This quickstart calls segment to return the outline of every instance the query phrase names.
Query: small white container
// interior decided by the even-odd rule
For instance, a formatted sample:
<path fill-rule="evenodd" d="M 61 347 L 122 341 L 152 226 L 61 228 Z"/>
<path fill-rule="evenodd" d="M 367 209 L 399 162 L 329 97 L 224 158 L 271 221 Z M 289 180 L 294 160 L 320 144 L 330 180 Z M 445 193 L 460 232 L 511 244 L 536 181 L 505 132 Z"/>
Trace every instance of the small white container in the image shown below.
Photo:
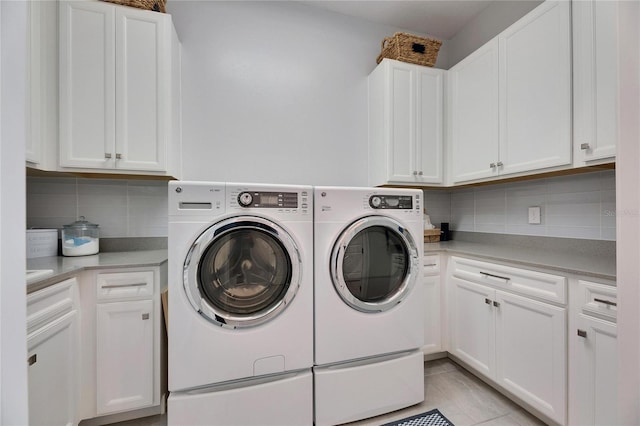
<path fill-rule="evenodd" d="M 58 229 L 30 229 L 26 231 L 26 259 L 42 257 L 57 256 L 58 254 Z"/>

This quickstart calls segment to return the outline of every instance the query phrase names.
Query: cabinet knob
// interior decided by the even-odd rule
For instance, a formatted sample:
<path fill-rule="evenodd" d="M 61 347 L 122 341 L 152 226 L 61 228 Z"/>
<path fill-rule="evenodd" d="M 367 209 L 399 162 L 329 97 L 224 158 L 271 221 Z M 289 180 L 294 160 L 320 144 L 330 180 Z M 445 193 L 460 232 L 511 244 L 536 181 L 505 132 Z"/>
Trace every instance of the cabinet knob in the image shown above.
<path fill-rule="evenodd" d="M 492 169 L 496 167 L 496 164 L 494 163 L 490 163 L 490 168 L 492 168 Z"/>
<path fill-rule="evenodd" d="M 504 164 L 500 161 L 499 161 L 496 163 L 497 167 L 502 167 L 503 165 Z"/>
<path fill-rule="evenodd" d="M 485 299 L 485 303 L 489 305 L 493 304 L 492 303 L 492 301 L 490 299 L 486 298 Z"/>
<path fill-rule="evenodd" d="M 112 158 L 112 154 L 110 153 L 105 153 L 105 159 L 110 159 Z"/>
<path fill-rule="evenodd" d="M 150 316 L 149 317 L 149 313 L 143 313 L 142 316 L 142 320 L 148 320 Z"/>
<path fill-rule="evenodd" d="M 116 159 L 122 159 L 122 154 L 118 153 L 116 153 Z"/>
<path fill-rule="evenodd" d="M 493 306 L 496 307 L 500 307 L 500 303 L 496 301 L 493 301 Z"/>
<path fill-rule="evenodd" d="M 30 366 L 36 363 L 37 361 L 37 354 L 34 354 L 28 358 L 28 365 Z"/>
<path fill-rule="evenodd" d="M 582 143 L 580 146 L 581 150 L 589 150 L 590 148 L 590 144 L 588 143 Z"/>
<path fill-rule="evenodd" d="M 417 171 L 413 171 L 413 175 L 415 176 L 419 173 Z"/>
<path fill-rule="evenodd" d="M 420 170 L 418 173 L 419 176 L 422 176 L 423 174 L 422 170 L 421 172 Z"/>
<path fill-rule="evenodd" d="M 586 338 L 587 336 L 587 332 L 584 330 L 582 330 L 578 329 L 577 331 L 577 335 L 580 337 Z"/>

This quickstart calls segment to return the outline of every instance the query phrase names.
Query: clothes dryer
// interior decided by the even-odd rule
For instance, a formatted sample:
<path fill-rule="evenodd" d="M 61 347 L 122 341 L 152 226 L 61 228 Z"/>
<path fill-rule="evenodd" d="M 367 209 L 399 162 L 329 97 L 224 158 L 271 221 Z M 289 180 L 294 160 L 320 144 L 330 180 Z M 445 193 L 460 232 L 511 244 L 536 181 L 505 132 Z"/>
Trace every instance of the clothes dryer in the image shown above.
<path fill-rule="evenodd" d="M 313 195 L 311 186 L 302 186 L 176 181 L 169 183 L 169 263 L 168 382 L 170 393 L 168 404 L 168 420 L 170 424 L 310 424 L 312 420 L 313 312 Z"/>
<path fill-rule="evenodd" d="M 315 419 L 316 425 L 338 424 L 378 415 L 421 402 L 424 398 L 423 355 L 420 349 L 423 344 L 422 258 L 423 254 L 423 191 L 413 189 L 314 187 L 314 272 L 315 340 L 314 359 Z"/>

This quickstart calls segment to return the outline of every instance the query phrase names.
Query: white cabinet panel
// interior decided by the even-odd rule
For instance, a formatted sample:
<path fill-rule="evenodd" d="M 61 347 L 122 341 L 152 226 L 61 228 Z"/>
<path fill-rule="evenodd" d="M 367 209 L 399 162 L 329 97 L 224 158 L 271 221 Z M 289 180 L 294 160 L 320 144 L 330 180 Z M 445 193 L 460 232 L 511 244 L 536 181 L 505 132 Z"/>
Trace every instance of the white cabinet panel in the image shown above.
<path fill-rule="evenodd" d="M 618 135 L 618 116 L 619 112 L 618 99 L 618 74 L 619 66 L 618 37 L 618 23 L 619 1 L 607 1 L 585 0 L 572 3 L 573 31 L 573 89 L 574 109 L 573 124 L 576 166 L 586 165 L 595 160 L 609 159 L 610 162 L 615 158 Z"/>
<path fill-rule="evenodd" d="M 76 403 L 78 387 L 77 380 L 77 311 L 73 310 L 63 316 L 27 336 L 28 356 L 29 425 L 76 425 Z"/>
<path fill-rule="evenodd" d="M 570 164 L 572 151 L 571 126 L 571 46 L 570 1 L 546 1 L 499 35 L 501 66 L 501 137 L 500 151 L 501 175 Z"/>
<path fill-rule="evenodd" d="M 158 321 L 155 314 L 153 300 L 132 301 L 97 304 L 97 414 L 103 414 L 126 410 L 151 406 L 154 400 L 154 321 Z"/>
<path fill-rule="evenodd" d="M 434 183 L 442 183 L 443 175 L 442 153 L 443 149 L 443 101 L 444 71 L 388 59 L 384 59 L 368 77 L 369 103 L 369 184 L 373 186 L 390 183 L 409 184 Z"/>
<path fill-rule="evenodd" d="M 449 70 L 447 80 L 449 103 L 449 114 L 448 118 L 449 138 L 448 142 L 451 146 L 452 158 L 449 164 L 453 183 L 490 177 L 498 174 L 497 166 L 499 144 L 499 107 L 498 103 L 499 83 L 498 39 L 493 39 Z"/>

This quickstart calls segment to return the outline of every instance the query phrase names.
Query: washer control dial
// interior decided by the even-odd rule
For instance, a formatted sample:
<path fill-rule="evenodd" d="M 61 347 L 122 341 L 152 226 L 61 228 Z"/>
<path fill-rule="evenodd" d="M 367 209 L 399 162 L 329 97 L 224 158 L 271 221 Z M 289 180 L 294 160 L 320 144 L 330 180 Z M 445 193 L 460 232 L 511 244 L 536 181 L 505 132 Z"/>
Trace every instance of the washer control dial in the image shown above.
<path fill-rule="evenodd" d="M 372 206 L 372 207 L 376 208 L 380 206 L 382 201 L 380 197 L 376 196 L 373 196 L 370 201 Z"/>
<path fill-rule="evenodd" d="M 239 194 L 238 199 L 239 204 L 244 207 L 247 207 L 251 205 L 253 201 L 253 197 L 250 193 L 246 192 L 243 192 Z"/>

